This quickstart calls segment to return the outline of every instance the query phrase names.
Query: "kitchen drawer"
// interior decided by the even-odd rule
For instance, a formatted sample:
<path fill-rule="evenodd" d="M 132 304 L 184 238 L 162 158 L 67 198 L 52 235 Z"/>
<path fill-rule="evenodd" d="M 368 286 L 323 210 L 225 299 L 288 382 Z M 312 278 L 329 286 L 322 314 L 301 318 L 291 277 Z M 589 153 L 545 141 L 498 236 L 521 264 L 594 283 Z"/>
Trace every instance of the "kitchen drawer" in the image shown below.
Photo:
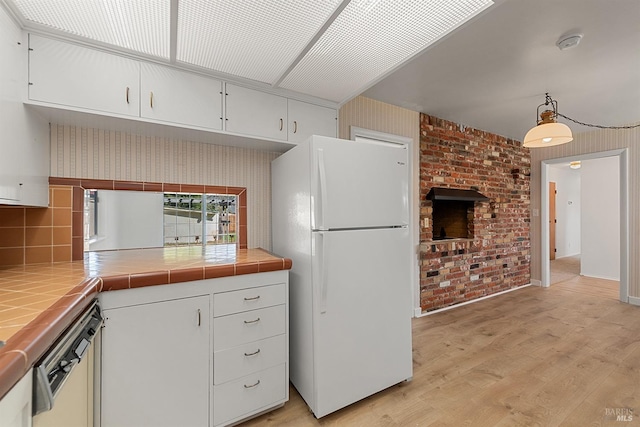
<path fill-rule="evenodd" d="M 220 351 L 214 353 L 214 384 L 218 385 L 286 362 L 287 356 L 287 336 L 284 334 Z"/>
<path fill-rule="evenodd" d="M 214 330 L 213 334 L 214 344 L 214 351 L 222 350 L 234 347 L 243 344 L 286 333 L 286 304 L 276 306 L 220 317 L 214 319 Z"/>
<path fill-rule="evenodd" d="M 272 285 L 214 294 L 214 317 L 224 316 L 225 315 L 282 304 L 286 303 L 286 288 L 285 284 Z"/>
<path fill-rule="evenodd" d="M 267 409 L 272 405 L 284 400 L 287 396 L 286 371 L 286 365 L 283 364 L 252 374 L 231 382 L 214 386 L 214 425 L 218 425 L 258 411 L 262 409 Z"/>

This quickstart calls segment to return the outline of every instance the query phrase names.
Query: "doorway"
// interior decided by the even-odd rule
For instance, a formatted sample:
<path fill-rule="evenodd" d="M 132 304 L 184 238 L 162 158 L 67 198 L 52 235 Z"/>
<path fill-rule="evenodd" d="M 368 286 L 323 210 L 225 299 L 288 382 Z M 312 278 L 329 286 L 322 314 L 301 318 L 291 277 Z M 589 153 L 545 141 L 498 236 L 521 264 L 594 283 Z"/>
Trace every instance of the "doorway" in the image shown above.
<path fill-rule="evenodd" d="M 627 173 L 627 157 L 626 150 L 615 150 L 606 152 L 586 154 L 565 158 L 546 160 L 541 163 L 541 216 L 542 235 L 541 241 L 542 286 L 551 286 L 551 248 L 550 205 L 551 198 L 549 182 L 556 182 L 552 180 L 553 172 L 551 168 L 577 160 L 590 161 L 588 160 L 607 159 L 617 167 L 618 188 L 614 191 L 616 209 L 612 209 L 612 202 L 606 199 L 612 194 L 612 188 L 597 188 L 600 183 L 597 179 L 589 181 L 585 190 L 591 205 L 582 206 L 581 212 L 586 212 L 582 226 L 580 249 L 579 253 L 581 260 L 580 277 L 594 277 L 598 280 L 612 279 L 612 274 L 616 274 L 619 281 L 617 292 L 618 299 L 623 302 L 628 302 L 628 252 Z M 603 207 L 608 210 L 609 216 L 603 220 L 597 213 L 599 207 L 601 212 Z M 613 251 L 618 256 L 613 263 L 611 259 L 601 259 L 592 257 L 609 257 Z M 615 273 L 601 268 L 602 265 L 614 266 Z M 609 240 L 614 240 L 615 248 L 607 247 Z M 607 239 L 607 232 L 610 238 L 613 232 L 616 239 Z M 603 221 L 612 221 L 606 227 Z M 558 247 L 558 234 L 556 233 L 556 247 Z M 597 193 L 598 198 L 590 196 Z M 555 258 L 560 258 L 557 252 Z M 558 200 L 558 205 L 563 202 Z"/>

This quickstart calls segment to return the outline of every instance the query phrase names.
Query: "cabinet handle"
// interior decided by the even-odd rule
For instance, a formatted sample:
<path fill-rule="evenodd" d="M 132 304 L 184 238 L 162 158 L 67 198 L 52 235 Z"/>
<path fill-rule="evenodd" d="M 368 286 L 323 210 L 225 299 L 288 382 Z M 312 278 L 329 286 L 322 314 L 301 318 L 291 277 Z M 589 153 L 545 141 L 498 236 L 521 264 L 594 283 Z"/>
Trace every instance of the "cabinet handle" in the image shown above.
<path fill-rule="evenodd" d="M 292 132 L 297 133 L 297 121 L 294 121 L 294 131 Z"/>
<path fill-rule="evenodd" d="M 197 325 L 198 327 L 201 326 L 201 311 L 199 308 L 197 311 Z"/>
<path fill-rule="evenodd" d="M 259 316 L 257 319 L 250 321 L 244 320 L 245 325 L 246 324 L 249 324 L 256 323 L 260 321 L 260 320 Z"/>
<path fill-rule="evenodd" d="M 282 118 L 278 119 L 280 120 L 280 126 L 279 130 L 282 131 L 283 129 L 283 120 Z"/>
<path fill-rule="evenodd" d="M 150 93 L 150 107 L 153 108 L 153 100 L 154 96 L 152 90 Z"/>
<path fill-rule="evenodd" d="M 128 87 L 126 87 L 126 103 L 129 104 L 130 104 L 129 97 L 130 88 Z"/>
<path fill-rule="evenodd" d="M 259 349 L 258 348 L 255 352 L 249 353 L 245 353 L 243 354 L 247 357 L 252 356 L 259 354 L 261 350 Z"/>
<path fill-rule="evenodd" d="M 251 385 L 246 385 L 245 383 L 244 388 L 246 389 L 253 388 L 259 385 L 260 384 L 260 380 L 257 381 L 257 382 Z"/>
<path fill-rule="evenodd" d="M 248 297 L 250 298 L 246 297 L 243 299 L 246 301 L 251 301 L 260 299 L 260 295 L 258 295 L 254 297 Z"/>

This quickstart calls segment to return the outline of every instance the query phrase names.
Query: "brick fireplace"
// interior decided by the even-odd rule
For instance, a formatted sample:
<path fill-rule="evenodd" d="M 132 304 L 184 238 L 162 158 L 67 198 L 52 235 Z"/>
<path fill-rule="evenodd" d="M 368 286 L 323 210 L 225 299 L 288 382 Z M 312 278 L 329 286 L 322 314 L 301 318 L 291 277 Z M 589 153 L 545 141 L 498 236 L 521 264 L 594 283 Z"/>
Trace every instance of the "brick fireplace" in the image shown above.
<path fill-rule="evenodd" d="M 429 311 L 467 301 L 530 283 L 529 185 L 530 158 L 528 149 L 523 148 L 521 142 L 426 115 L 421 113 L 420 160 L 420 194 L 421 200 L 420 223 L 420 295 L 422 311 Z M 444 194 L 448 190 L 461 195 L 478 194 L 482 196 L 466 200 L 462 196 L 457 200 L 453 197 L 435 197 L 434 192 Z M 447 208 L 446 214 L 437 212 Z"/>

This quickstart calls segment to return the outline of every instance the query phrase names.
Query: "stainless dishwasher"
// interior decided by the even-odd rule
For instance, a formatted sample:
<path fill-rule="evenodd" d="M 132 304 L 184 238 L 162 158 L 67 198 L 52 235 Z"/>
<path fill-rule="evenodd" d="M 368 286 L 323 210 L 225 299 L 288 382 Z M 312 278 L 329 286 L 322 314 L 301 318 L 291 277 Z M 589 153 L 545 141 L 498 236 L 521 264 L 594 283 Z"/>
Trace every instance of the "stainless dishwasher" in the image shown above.
<path fill-rule="evenodd" d="M 80 427 L 92 425 L 93 383 L 93 373 L 92 340 L 99 331 L 103 320 L 97 301 L 94 301 L 67 330 L 51 349 L 34 368 L 33 397 L 33 427 L 62 426 L 69 427 L 76 426 Z"/>

